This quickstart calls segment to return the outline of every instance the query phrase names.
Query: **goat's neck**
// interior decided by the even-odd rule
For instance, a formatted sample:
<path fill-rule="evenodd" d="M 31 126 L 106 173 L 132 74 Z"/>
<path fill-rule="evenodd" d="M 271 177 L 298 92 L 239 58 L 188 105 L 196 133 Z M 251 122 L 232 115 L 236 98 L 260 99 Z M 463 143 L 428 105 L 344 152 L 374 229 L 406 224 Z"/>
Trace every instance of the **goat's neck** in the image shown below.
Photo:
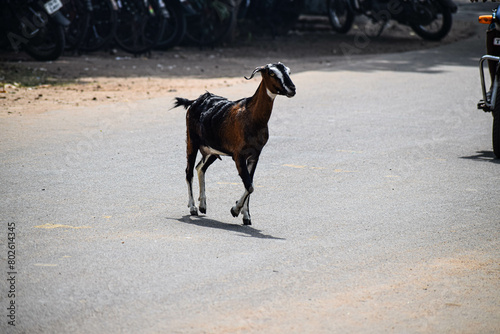
<path fill-rule="evenodd" d="M 252 110 L 252 117 L 254 121 L 262 126 L 266 126 L 270 118 L 273 106 L 273 104 L 276 94 L 271 93 L 263 81 L 262 81 L 254 95 L 252 96 L 250 109 Z"/>

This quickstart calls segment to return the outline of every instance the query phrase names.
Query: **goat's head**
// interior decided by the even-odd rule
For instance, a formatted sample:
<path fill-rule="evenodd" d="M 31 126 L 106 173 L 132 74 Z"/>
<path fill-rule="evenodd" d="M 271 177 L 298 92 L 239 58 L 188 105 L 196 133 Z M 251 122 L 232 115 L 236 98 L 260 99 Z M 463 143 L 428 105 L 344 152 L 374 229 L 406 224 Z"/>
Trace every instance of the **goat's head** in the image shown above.
<path fill-rule="evenodd" d="M 290 78 L 290 69 L 280 62 L 276 64 L 269 64 L 264 66 L 258 67 L 254 70 L 250 77 L 244 77 L 248 80 L 252 79 L 254 75 L 258 72 L 260 72 L 262 76 L 262 79 L 267 88 L 269 93 L 277 95 L 284 95 L 290 98 L 296 94 L 296 90 L 295 86 Z"/>

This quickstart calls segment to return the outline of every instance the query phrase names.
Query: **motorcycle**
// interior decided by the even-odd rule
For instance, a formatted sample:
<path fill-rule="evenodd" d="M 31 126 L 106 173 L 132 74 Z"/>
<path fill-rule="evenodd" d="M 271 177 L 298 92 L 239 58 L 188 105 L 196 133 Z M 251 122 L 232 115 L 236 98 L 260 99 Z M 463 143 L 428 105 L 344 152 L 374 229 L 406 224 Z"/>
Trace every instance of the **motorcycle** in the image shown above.
<path fill-rule="evenodd" d="M 496 158 L 500 158 L 500 71 L 499 63 L 500 59 L 500 6 L 493 11 L 492 15 L 483 15 L 479 17 L 479 22 L 483 24 L 489 24 L 486 34 L 486 46 L 487 54 L 481 57 L 479 63 L 481 84 L 483 99 L 479 101 L 477 108 L 487 112 L 491 112 L 493 119 L 492 139 L 493 149 Z M 484 72 L 484 63 L 487 61 L 491 85 L 487 91 Z"/>
<path fill-rule="evenodd" d="M 356 15 L 364 15 L 371 19 L 371 22 L 377 24 L 378 28 L 372 29 L 369 34 L 378 37 L 383 31 L 388 24 L 390 20 L 394 20 L 401 24 L 407 25 L 411 27 L 417 35 L 424 39 L 435 41 L 440 40 L 446 36 L 450 30 L 452 25 L 452 14 L 457 12 L 457 7 L 452 0 L 327 0 L 328 16 L 333 29 L 337 32 L 342 33 L 346 33 L 351 29 Z"/>
<path fill-rule="evenodd" d="M 231 33 L 236 25 L 237 11 L 235 0 L 189 0 L 188 2 L 191 8 L 191 14 L 186 15 L 186 19 L 187 25 L 185 39 L 201 47 L 208 46 L 214 46 L 224 41 Z"/>
<path fill-rule="evenodd" d="M 170 17 L 163 0 L 116 0 L 118 8 L 117 26 L 114 37 L 116 42 L 123 50 L 136 55 L 147 53 L 158 44 L 163 34 L 167 19 Z"/>
<path fill-rule="evenodd" d="M 1 21 L 0 27 L 3 34 L 2 38 L 4 43 L 8 43 L 17 52 L 23 50 L 35 59 L 42 61 L 46 61 L 55 60 L 61 56 L 64 51 L 65 45 L 65 27 L 69 26 L 70 21 L 66 19 L 60 10 L 63 6 L 61 0 L 4 0 L 0 2 Z"/>
<path fill-rule="evenodd" d="M 269 31 L 274 39 L 278 35 L 285 35 L 295 26 L 305 6 L 305 0 L 262 0 L 258 1 L 254 0 L 242 0 L 238 9 L 238 20 L 248 19 L 251 28 L 259 27 Z"/>
<path fill-rule="evenodd" d="M 166 9 L 168 16 L 162 36 L 156 47 L 157 49 L 166 50 L 178 45 L 184 38 L 187 31 L 187 23 L 186 16 L 191 15 L 195 15 L 196 13 L 191 4 L 188 0 L 171 0 L 165 2 Z"/>

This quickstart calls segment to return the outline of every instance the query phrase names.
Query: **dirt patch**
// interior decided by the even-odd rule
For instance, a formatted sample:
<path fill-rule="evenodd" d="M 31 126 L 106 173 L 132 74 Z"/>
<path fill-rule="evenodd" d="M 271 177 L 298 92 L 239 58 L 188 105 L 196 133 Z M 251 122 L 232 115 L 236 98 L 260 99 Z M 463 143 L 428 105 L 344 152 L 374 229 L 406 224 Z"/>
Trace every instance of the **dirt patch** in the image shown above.
<path fill-rule="evenodd" d="M 498 324 L 487 319 L 497 319 L 498 307 L 493 303 L 484 303 L 488 298 L 487 286 L 499 286 L 498 280 L 500 272 L 499 264 L 485 254 L 479 252 L 463 254 L 454 258 L 438 258 L 413 264 L 389 263 L 382 268 L 375 270 L 367 268 L 354 282 L 354 286 L 342 291 L 328 291 L 323 283 L 316 286 L 307 286 L 308 292 L 307 297 L 302 298 L 301 291 L 305 288 L 300 283 L 280 282 L 274 284 L 287 284 L 288 296 L 282 296 L 279 301 L 269 300 L 263 295 L 258 305 L 246 305 L 240 300 L 228 301 L 229 305 L 217 304 L 219 317 L 211 317 L 209 322 L 204 317 L 189 319 L 189 326 L 202 332 L 215 333 L 247 333 L 252 332 L 281 333 L 285 332 L 298 333 L 334 333 L 355 332 L 362 333 L 385 332 L 420 332 L 425 333 L 448 332 L 497 332 Z M 316 273 L 315 280 L 319 282 L 335 279 L 330 275 Z M 472 319 L 469 316 L 479 309 L 483 312 L 481 317 Z M 295 320 L 301 317 L 308 320 L 299 323 Z M 378 278 L 375 284 L 373 278 L 375 274 Z M 456 319 L 451 325 L 448 319 Z M 227 314 L 231 315 L 228 322 Z M 186 328 L 185 332 L 191 332 Z"/>
<path fill-rule="evenodd" d="M 66 55 L 53 62 L 36 62 L 23 53 L 0 52 L 0 116 L 40 113 L 51 110 L 144 99 L 164 96 L 166 92 L 187 92 L 209 90 L 215 87 L 230 86 L 244 81 L 243 75 L 248 75 L 255 67 L 271 62 L 281 61 L 288 65 L 294 73 L 325 68 L 349 55 L 392 53 L 435 47 L 442 44 L 454 42 L 471 36 L 475 30 L 472 22 L 456 19 L 449 35 L 442 42 L 431 42 L 422 40 L 407 27 L 393 23 L 379 38 L 369 37 L 364 33 L 367 22 L 360 19 L 348 35 L 340 35 L 332 32 L 326 17 L 303 17 L 295 30 L 287 35 L 274 38 L 267 36 L 257 36 L 247 33 L 240 34 L 232 44 L 222 47 L 203 49 L 195 47 L 178 47 L 165 52 L 154 51 L 148 56 L 134 57 L 116 49 L 80 55 Z"/>

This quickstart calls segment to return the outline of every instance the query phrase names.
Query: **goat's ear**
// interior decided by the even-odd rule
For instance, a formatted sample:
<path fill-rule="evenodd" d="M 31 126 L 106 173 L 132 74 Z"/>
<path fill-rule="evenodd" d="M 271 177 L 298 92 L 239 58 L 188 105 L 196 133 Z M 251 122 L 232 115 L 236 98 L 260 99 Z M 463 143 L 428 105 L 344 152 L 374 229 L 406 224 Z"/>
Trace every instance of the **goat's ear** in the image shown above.
<path fill-rule="evenodd" d="M 259 67 L 255 68 L 250 77 L 248 77 L 244 76 L 245 79 L 248 80 L 252 79 L 257 72 L 261 72 L 262 71 L 267 67 L 264 66 Z"/>

